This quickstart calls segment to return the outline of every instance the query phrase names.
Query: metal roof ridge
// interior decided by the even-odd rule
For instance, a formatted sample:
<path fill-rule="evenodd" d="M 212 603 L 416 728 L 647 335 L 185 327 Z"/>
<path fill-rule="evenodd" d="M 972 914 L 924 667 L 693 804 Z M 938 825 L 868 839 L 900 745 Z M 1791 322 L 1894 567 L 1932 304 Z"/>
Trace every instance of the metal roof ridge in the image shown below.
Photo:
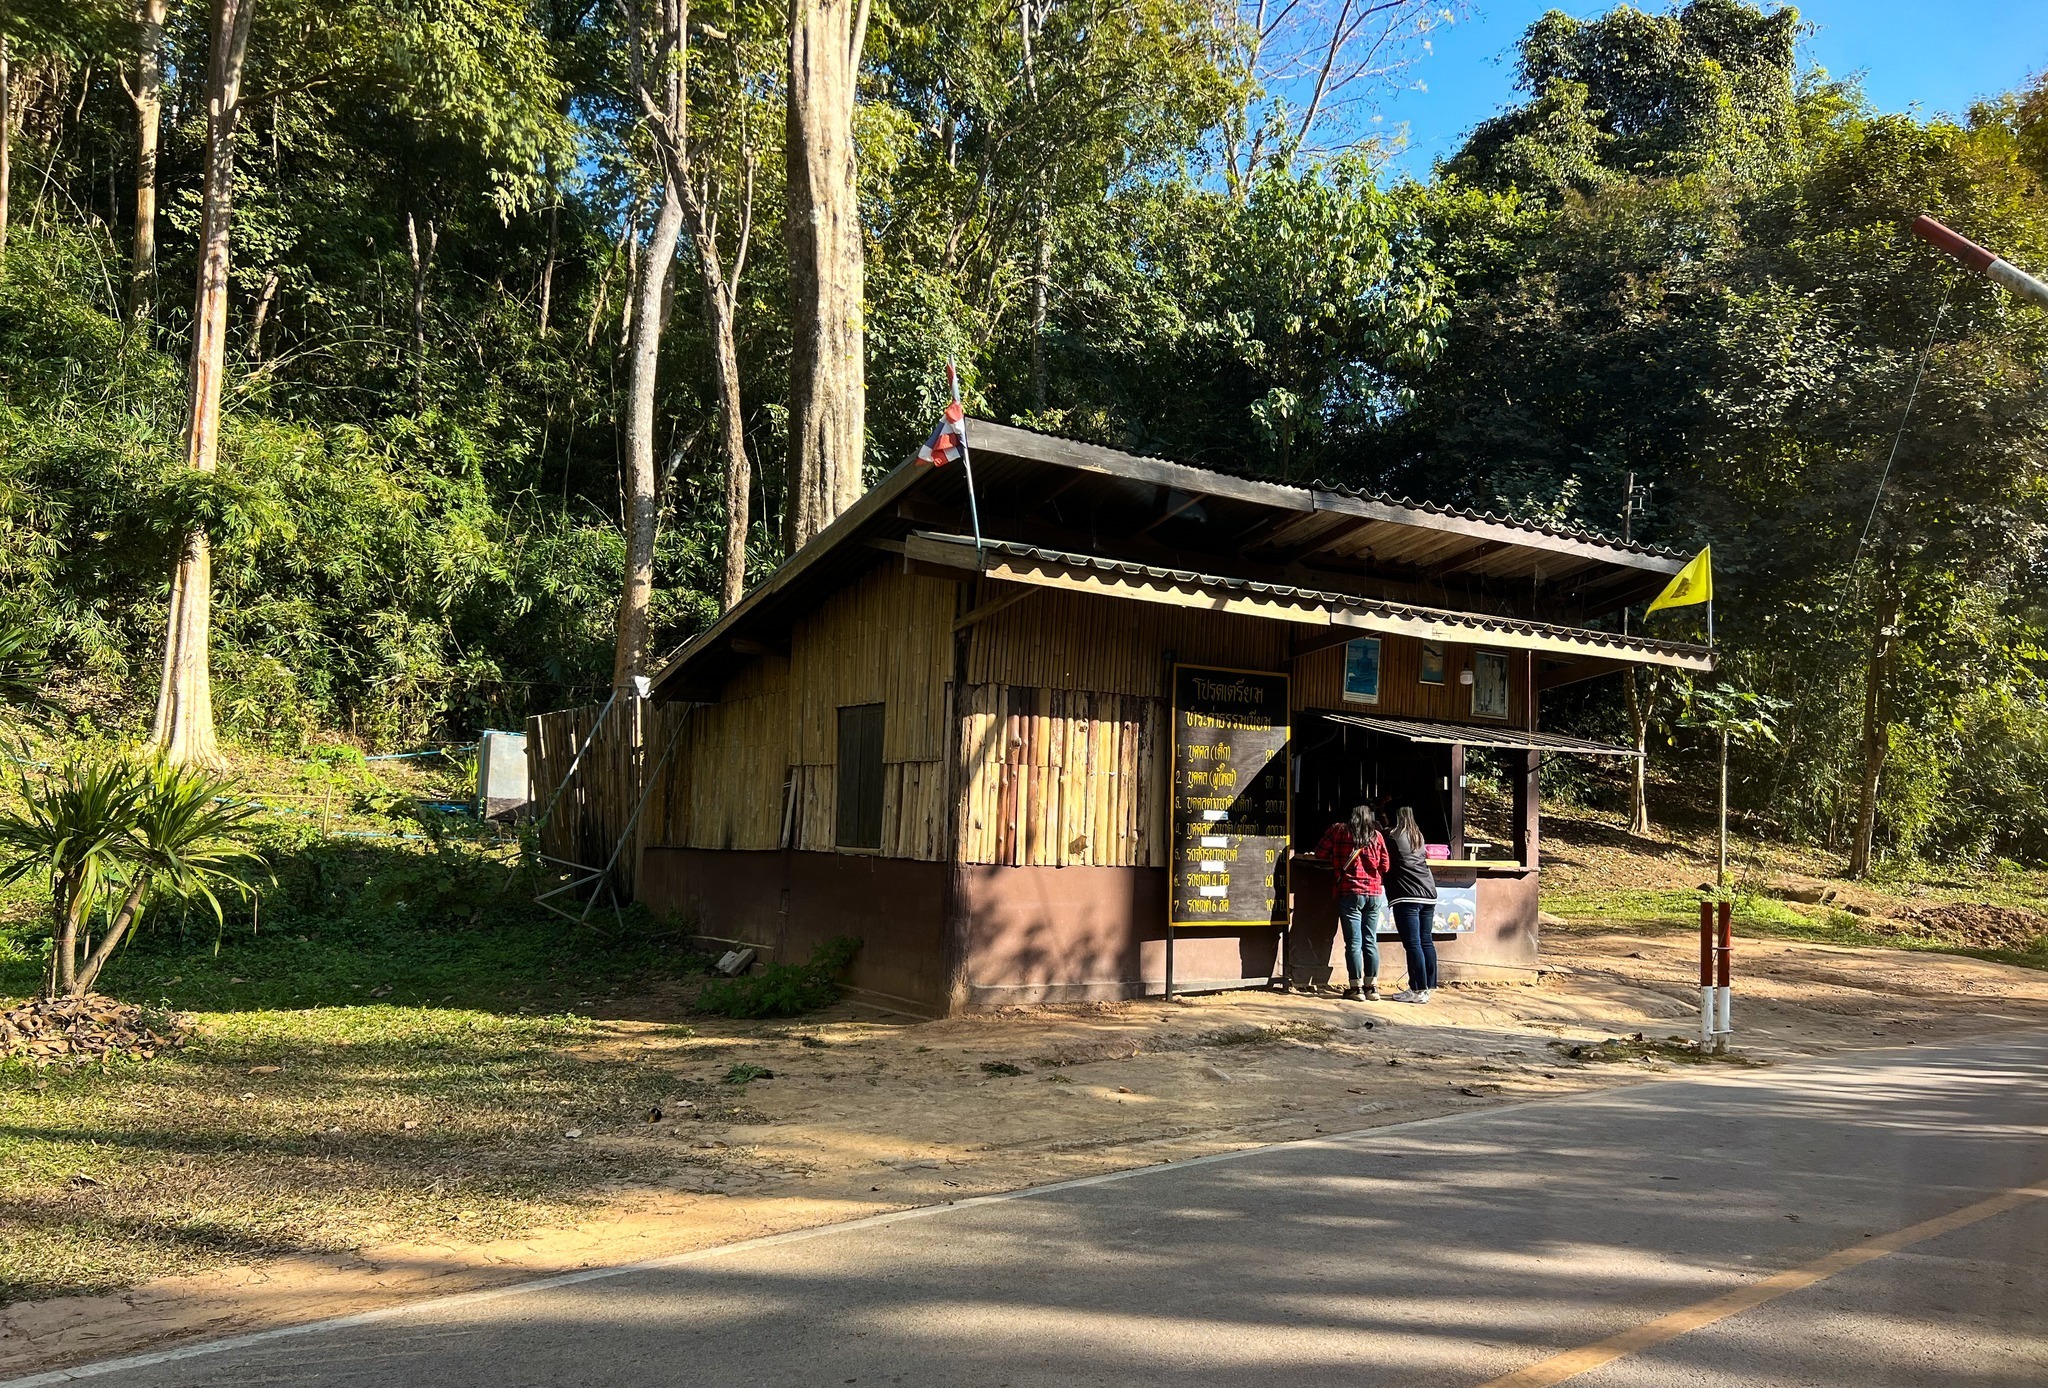
<path fill-rule="evenodd" d="M 1102 449 L 1147 462 L 1168 464 L 1257 484 L 1298 491 L 1323 492 L 1356 500 L 1406 508 L 1474 523 L 1506 527 L 1549 538 L 1574 540 L 1604 546 L 1621 552 L 1666 559 L 1689 558 L 1684 552 L 1634 541 L 1625 541 L 1583 525 L 1533 522 L 1436 502 L 1365 490 L 1345 484 L 1312 479 L 1299 482 L 1278 480 L 1239 469 L 1182 461 L 1031 427 L 971 416 L 968 423 L 993 426 L 1064 443 Z"/>
<path fill-rule="evenodd" d="M 1595 644 L 1626 646 L 1677 653 L 1710 651 L 1709 647 L 1543 621 L 1483 613 L 1471 613 L 1285 584 L 1262 584 L 1255 580 L 1147 565 L 1137 562 L 1049 549 L 1021 542 L 983 538 L 982 547 L 1021 557 L 1076 564 L 1103 572 L 1118 571 L 1190 583 L 1260 591 L 1363 609 L 1377 609 L 1387 615 L 1398 613 L 1487 629 L 1500 628 L 1530 635 L 1559 634 L 1592 639 Z M 972 537 L 933 531 L 913 531 L 919 537 L 963 545 L 974 545 Z"/>

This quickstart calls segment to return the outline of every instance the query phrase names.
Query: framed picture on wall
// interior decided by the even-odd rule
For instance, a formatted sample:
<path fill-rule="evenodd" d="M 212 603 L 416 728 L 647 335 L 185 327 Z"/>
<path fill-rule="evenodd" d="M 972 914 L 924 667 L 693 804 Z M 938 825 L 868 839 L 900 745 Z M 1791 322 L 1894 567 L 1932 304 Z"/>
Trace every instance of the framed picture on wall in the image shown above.
<path fill-rule="evenodd" d="M 1480 651 L 1474 654 L 1471 713 L 1475 717 L 1506 719 L 1510 716 L 1509 683 L 1509 659 L 1504 653 Z"/>
<path fill-rule="evenodd" d="M 1380 697 L 1381 643 L 1379 638 L 1360 638 L 1349 641 L 1345 647 L 1343 696 L 1344 702 L 1378 704 Z"/>
<path fill-rule="evenodd" d="M 1424 641 L 1421 645 L 1419 680 L 1420 684 L 1441 686 L 1445 684 L 1446 658 L 1444 645 Z"/>

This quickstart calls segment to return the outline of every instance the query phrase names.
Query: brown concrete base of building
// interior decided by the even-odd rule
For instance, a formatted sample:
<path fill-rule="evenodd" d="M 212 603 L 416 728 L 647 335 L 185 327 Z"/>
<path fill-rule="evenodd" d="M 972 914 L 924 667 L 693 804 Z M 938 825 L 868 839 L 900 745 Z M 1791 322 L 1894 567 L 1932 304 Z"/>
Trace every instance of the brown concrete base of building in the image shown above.
<path fill-rule="evenodd" d="M 967 970 L 969 1006 L 976 1007 L 1103 1001 L 1163 995 L 1166 970 L 1167 873 L 1163 868 L 1027 867 L 977 865 L 967 869 L 973 932 Z M 1210 927 L 1178 931 L 1174 954 L 1175 989 L 1194 993 L 1265 985 L 1274 973 L 1279 932 L 1273 928 Z"/>
<path fill-rule="evenodd" d="M 857 997 L 929 1016 L 945 1011 L 946 864 L 845 854 L 649 847 L 642 858 L 640 897 L 655 914 L 679 917 L 702 937 L 752 944 L 772 960 L 799 962 L 827 938 L 854 934 L 864 941 L 847 983 Z M 973 866 L 965 871 L 971 927 L 965 995 L 970 1008 L 1118 1000 L 1163 994 L 1165 981 L 1167 873 L 1157 868 Z M 1438 942 L 1442 980 L 1528 976 L 1537 962 L 1536 875 L 1532 871 L 1480 871 L 1478 930 Z M 1279 972 L 1280 932 L 1274 927 L 1203 927 L 1177 931 L 1174 963 L 1175 989 L 1190 993 L 1263 986 Z M 1326 874 L 1304 873 L 1296 881 L 1296 922 L 1287 940 L 1287 976 L 1299 986 L 1343 979 L 1342 951 Z M 1399 946 L 1389 935 L 1382 943 L 1382 974 L 1398 976 L 1402 968 Z"/>
<path fill-rule="evenodd" d="M 848 934 L 863 940 L 845 984 L 854 997 L 928 1017 L 945 1010 L 944 902 L 948 866 L 939 863 L 852 854 L 649 847 L 644 851 L 639 879 L 639 898 L 657 916 L 679 918 L 701 937 L 752 945 L 773 962 L 803 962 L 821 942 Z"/>

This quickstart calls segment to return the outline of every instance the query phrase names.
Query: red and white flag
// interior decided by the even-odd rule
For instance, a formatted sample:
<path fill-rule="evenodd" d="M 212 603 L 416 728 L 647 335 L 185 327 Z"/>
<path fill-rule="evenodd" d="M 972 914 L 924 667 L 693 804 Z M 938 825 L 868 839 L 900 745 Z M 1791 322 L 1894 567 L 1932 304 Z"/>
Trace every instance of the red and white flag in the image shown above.
<path fill-rule="evenodd" d="M 963 406 L 956 396 L 946 407 L 941 422 L 918 452 L 917 461 L 922 465 L 943 466 L 964 456 L 966 447 Z"/>

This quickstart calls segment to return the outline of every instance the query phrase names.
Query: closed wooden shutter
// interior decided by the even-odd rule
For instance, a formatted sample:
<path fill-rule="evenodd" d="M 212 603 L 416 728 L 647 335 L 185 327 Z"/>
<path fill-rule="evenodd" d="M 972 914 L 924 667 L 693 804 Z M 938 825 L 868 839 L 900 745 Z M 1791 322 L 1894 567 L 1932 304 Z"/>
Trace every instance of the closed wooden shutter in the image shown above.
<path fill-rule="evenodd" d="M 884 704 L 874 703 L 839 708 L 838 738 L 836 844 L 843 848 L 879 850 L 882 842 L 884 803 L 883 751 L 884 739 Z"/>

